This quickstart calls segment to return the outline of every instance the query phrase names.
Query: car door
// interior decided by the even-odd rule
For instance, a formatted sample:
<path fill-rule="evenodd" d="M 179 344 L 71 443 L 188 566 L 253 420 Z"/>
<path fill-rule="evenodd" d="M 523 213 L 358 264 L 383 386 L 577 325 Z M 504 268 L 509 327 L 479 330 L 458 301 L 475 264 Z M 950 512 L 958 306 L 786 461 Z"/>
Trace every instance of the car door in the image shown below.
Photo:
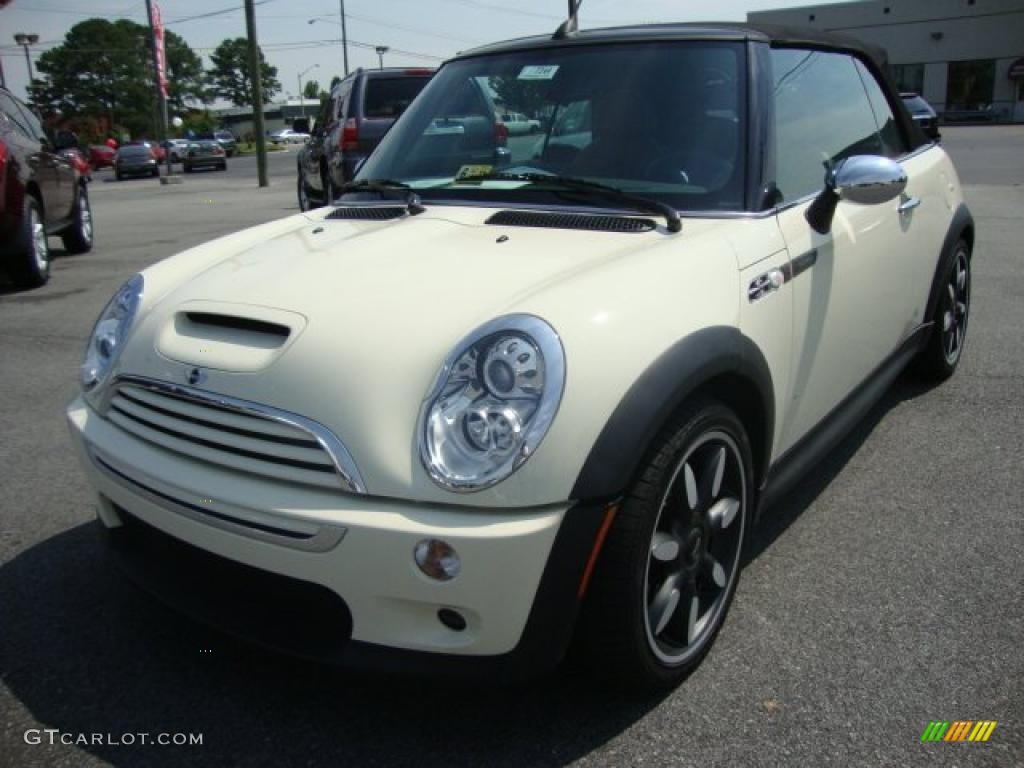
<path fill-rule="evenodd" d="M 19 102 L 17 105 L 32 136 L 39 143 L 35 154 L 38 169 L 48 188 L 44 190 L 45 219 L 48 224 L 69 218 L 74 200 L 77 177 L 71 162 L 57 154 L 54 146 L 37 116 L 26 106 Z"/>
<path fill-rule="evenodd" d="M 775 154 L 774 180 L 780 204 L 776 217 L 791 258 L 786 277 L 793 295 L 793 351 L 789 398 L 780 431 L 780 450 L 786 450 L 822 420 L 896 349 L 915 326 L 908 286 L 916 277 L 913 254 L 918 248 L 907 214 L 899 212 L 904 198 L 875 206 L 840 201 L 829 233 L 819 235 L 804 218 L 810 204 L 823 187 L 826 170 L 846 157 L 857 155 L 900 155 L 902 145 L 887 146 L 880 132 L 857 62 L 849 54 L 789 48 L 772 50 Z"/>
<path fill-rule="evenodd" d="M 44 152 L 40 141 L 27 118 L 25 111 L 21 109 L 16 100 L 8 94 L 0 92 L 0 109 L 6 116 L 12 129 L 4 139 L 17 145 L 12 154 L 25 159 L 26 167 L 22 173 L 26 183 L 29 178 L 35 182 L 43 199 L 44 216 L 48 221 L 51 217 L 50 206 L 57 206 L 59 199 L 58 187 L 59 183 L 53 156 Z"/>
<path fill-rule="evenodd" d="M 334 94 L 330 103 L 323 143 L 324 164 L 327 169 L 329 178 L 332 184 L 339 185 L 342 181 L 342 175 L 340 170 L 342 159 L 342 143 L 344 127 L 356 76 L 352 76 L 342 82 Z"/>

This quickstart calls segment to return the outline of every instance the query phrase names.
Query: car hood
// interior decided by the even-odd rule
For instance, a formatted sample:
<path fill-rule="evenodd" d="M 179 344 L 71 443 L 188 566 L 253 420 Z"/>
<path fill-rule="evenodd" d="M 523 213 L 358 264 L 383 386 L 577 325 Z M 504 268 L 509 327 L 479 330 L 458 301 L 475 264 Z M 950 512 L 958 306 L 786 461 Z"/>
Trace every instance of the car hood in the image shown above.
<path fill-rule="evenodd" d="M 419 466 L 414 437 L 421 404 L 445 357 L 461 339 L 488 320 L 515 311 L 543 315 L 559 330 L 558 312 L 593 313 L 606 288 L 559 290 L 569 279 L 639 255 L 643 261 L 668 244 L 676 255 L 684 240 L 701 238 L 721 222 L 689 222 L 681 235 L 669 235 L 660 221 L 656 231 L 631 234 L 490 226 L 484 223 L 490 211 L 432 206 L 426 214 L 389 221 L 329 220 L 325 211 L 280 222 L 263 232 L 240 233 L 242 247 L 234 240 L 203 246 L 202 256 L 184 254 L 146 271 L 146 290 L 155 305 L 146 306 L 121 361 L 121 372 L 185 384 L 193 368 L 202 368 L 204 389 L 297 413 L 327 426 L 348 446 L 371 494 L 452 501 L 451 496 L 432 485 Z M 222 317 L 243 319 L 237 328 L 225 327 Z M 498 504 L 506 483 L 488 497 Z M 726 259 L 717 266 L 735 269 L 735 259 Z M 166 289 L 171 274 L 177 286 Z"/>

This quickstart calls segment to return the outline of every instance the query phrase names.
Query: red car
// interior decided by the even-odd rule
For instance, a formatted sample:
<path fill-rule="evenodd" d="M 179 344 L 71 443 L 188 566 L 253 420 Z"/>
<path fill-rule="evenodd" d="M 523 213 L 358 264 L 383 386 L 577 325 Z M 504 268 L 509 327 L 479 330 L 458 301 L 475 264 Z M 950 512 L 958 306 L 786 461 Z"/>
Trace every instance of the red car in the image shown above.
<path fill-rule="evenodd" d="M 116 153 L 116 149 L 106 145 L 91 145 L 89 148 L 89 163 L 93 169 L 97 169 L 113 166 Z"/>

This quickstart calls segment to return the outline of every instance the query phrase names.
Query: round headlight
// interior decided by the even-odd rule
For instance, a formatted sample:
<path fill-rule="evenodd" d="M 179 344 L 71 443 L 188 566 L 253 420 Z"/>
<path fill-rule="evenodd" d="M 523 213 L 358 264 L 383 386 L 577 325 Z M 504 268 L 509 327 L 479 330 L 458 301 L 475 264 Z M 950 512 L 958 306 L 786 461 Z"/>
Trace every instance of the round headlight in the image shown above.
<path fill-rule="evenodd" d="M 549 429 L 562 397 L 565 375 L 565 357 L 559 337 L 545 321 L 531 315 L 511 315 L 489 322 L 465 338 L 445 361 L 424 404 L 419 431 L 421 460 L 434 482 L 451 491 L 470 492 L 489 487 L 508 477 L 532 455 Z"/>
<path fill-rule="evenodd" d="M 142 275 L 136 274 L 122 285 L 101 313 L 91 333 L 80 372 L 81 384 L 85 391 L 90 391 L 103 381 L 115 363 L 134 318 L 141 300 L 144 284 Z"/>

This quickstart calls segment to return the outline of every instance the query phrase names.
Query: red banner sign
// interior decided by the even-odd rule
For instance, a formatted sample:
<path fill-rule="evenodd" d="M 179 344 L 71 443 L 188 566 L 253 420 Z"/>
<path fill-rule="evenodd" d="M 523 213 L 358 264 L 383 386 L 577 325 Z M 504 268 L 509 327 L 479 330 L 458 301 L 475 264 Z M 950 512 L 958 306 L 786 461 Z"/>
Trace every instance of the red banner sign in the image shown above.
<path fill-rule="evenodd" d="M 168 95 L 168 87 L 165 48 L 165 38 L 164 27 L 162 19 L 162 15 L 158 2 L 153 2 L 153 27 L 157 57 L 157 64 L 159 87 L 164 98 L 166 99 Z"/>

